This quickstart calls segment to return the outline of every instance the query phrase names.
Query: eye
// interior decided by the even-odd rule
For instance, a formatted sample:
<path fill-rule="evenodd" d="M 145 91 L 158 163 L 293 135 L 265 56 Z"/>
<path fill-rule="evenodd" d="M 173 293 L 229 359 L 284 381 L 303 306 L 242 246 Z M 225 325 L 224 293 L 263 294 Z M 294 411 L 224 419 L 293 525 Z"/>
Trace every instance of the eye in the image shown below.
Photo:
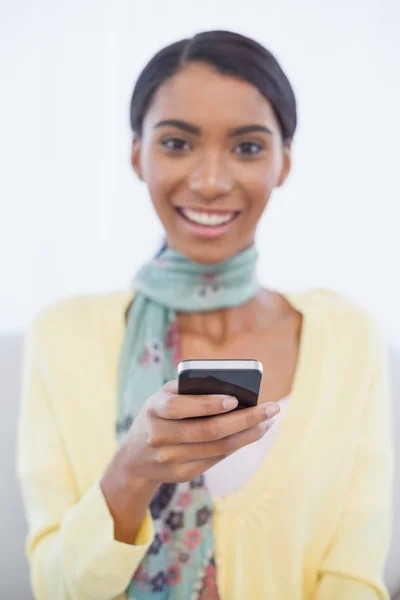
<path fill-rule="evenodd" d="M 161 144 L 168 150 L 174 152 L 184 152 L 190 149 L 190 146 L 187 141 L 181 138 L 175 137 L 169 137 L 162 140 Z"/>
<path fill-rule="evenodd" d="M 235 153 L 244 155 L 248 155 L 253 156 L 259 154 L 264 150 L 264 146 L 260 143 L 252 141 L 247 141 L 239 144 L 235 149 Z"/>

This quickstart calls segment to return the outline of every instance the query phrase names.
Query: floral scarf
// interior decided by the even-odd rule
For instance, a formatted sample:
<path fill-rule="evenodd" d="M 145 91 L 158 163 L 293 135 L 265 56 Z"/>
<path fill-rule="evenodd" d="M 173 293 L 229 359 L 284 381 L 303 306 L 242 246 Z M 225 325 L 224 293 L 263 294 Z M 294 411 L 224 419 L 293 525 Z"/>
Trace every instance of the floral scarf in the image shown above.
<path fill-rule="evenodd" d="M 251 247 L 224 262 L 210 265 L 194 263 L 173 249 L 166 249 L 157 257 L 142 267 L 134 279 L 135 299 L 130 310 L 120 359 L 117 406 L 117 437 L 120 444 L 136 416 L 147 399 L 162 387 L 165 382 L 176 378 L 176 368 L 180 359 L 176 312 L 199 312 L 239 306 L 254 297 L 259 288 L 256 272 L 257 252 Z M 198 479 L 183 483 L 162 483 L 150 505 L 155 534 L 152 544 L 133 577 L 126 592 L 128 600 L 218 600 L 212 519 L 212 502 L 202 474 Z"/>

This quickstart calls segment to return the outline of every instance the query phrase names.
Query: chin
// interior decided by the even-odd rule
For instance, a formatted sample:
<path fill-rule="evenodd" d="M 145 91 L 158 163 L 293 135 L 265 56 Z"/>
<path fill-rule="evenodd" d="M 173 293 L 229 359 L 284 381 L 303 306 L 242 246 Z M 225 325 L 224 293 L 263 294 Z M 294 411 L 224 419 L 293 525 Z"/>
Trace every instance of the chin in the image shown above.
<path fill-rule="evenodd" d="M 226 242 L 219 241 L 217 244 L 207 241 L 204 243 L 183 243 L 181 239 L 178 243 L 168 242 L 168 245 L 176 250 L 194 262 L 201 264 L 216 264 L 228 260 L 252 244 L 249 243 L 241 245 L 237 244 L 233 245 Z"/>

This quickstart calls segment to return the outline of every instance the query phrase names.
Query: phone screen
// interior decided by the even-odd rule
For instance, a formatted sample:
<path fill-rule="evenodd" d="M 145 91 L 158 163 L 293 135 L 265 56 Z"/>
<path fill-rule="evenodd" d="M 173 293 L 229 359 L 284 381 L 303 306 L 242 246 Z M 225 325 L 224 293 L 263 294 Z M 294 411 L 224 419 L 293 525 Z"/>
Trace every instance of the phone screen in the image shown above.
<path fill-rule="evenodd" d="M 179 394 L 201 395 L 208 394 L 221 394 L 235 396 L 238 400 L 239 404 L 237 408 L 245 408 L 257 405 L 262 374 L 256 370 L 242 370 L 238 369 L 226 370 L 213 370 L 189 369 L 182 372 L 179 377 Z"/>

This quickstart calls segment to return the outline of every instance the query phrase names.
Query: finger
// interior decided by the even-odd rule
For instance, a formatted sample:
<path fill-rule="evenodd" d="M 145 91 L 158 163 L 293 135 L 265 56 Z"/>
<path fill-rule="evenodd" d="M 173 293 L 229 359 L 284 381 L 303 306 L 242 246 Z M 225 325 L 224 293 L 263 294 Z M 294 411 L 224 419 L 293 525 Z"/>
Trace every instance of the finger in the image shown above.
<path fill-rule="evenodd" d="M 174 386 L 165 386 L 164 393 L 159 393 L 154 396 L 150 405 L 149 409 L 152 415 L 163 419 L 176 420 L 216 415 L 228 412 L 237 407 L 238 403 L 237 399 L 229 396 L 219 394 L 209 395 L 179 395 L 172 392 Z"/>
<path fill-rule="evenodd" d="M 220 460 L 242 448 L 260 439 L 267 433 L 274 423 L 274 419 L 270 419 L 257 426 L 232 435 L 217 441 L 209 442 L 202 442 L 186 444 L 182 444 L 174 446 L 165 446 L 159 449 L 157 460 L 162 464 L 175 464 L 184 463 L 208 459 L 216 459 Z"/>
<path fill-rule="evenodd" d="M 165 383 L 162 389 L 162 391 L 164 391 L 169 394 L 177 394 L 178 392 L 178 382 L 175 378 L 174 380 L 171 380 Z"/>
<path fill-rule="evenodd" d="M 166 435 L 165 444 L 181 443 L 208 442 L 219 440 L 245 430 L 250 429 L 275 416 L 279 413 L 280 409 L 276 403 L 266 403 L 254 407 L 232 412 L 228 414 L 214 416 L 207 419 L 196 419 L 178 422 L 175 422 L 173 428 L 165 428 L 164 433 Z"/>

